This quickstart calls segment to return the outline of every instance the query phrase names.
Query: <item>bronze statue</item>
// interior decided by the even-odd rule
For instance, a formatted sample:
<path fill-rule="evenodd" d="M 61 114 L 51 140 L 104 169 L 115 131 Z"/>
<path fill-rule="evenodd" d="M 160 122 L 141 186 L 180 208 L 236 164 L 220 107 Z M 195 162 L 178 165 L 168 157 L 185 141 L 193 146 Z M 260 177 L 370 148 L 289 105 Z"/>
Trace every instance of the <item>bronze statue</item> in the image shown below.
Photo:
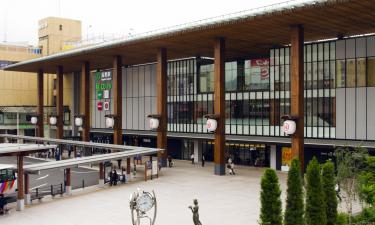
<path fill-rule="evenodd" d="M 189 206 L 189 207 L 191 210 L 193 214 L 193 219 L 194 225 L 202 225 L 202 224 L 199 219 L 199 214 L 198 212 L 199 208 L 197 199 L 194 199 L 193 202 L 194 202 L 194 206 Z"/>

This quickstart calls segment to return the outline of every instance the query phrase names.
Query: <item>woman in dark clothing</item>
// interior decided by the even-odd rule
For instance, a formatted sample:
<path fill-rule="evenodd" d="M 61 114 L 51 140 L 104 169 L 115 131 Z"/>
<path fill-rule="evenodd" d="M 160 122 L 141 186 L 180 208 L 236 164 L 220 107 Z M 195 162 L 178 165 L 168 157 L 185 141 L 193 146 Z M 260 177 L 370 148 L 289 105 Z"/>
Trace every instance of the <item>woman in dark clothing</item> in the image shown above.
<path fill-rule="evenodd" d="M 194 206 L 189 206 L 189 207 L 191 210 L 193 214 L 193 219 L 194 225 L 202 225 L 202 224 L 199 219 L 199 212 L 198 214 L 199 208 L 197 199 L 194 199 Z"/>

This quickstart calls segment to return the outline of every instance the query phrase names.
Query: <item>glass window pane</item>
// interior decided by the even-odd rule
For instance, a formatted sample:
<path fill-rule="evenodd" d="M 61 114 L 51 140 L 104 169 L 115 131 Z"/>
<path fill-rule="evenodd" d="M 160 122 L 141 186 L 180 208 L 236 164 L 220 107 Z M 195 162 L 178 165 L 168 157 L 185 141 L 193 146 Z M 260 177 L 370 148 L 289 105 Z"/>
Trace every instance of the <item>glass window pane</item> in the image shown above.
<path fill-rule="evenodd" d="M 336 81 L 336 87 L 339 88 L 345 87 L 345 78 L 346 80 L 345 73 L 345 60 L 337 60 L 336 63 L 336 74 L 337 72 Z"/>
<path fill-rule="evenodd" d="M 357 61 L 357 85 L 358 87 L 362 87 L 366 86 L 366 59 L 364 58 L 358 58 Z"/>
<path fill-rule="evenodd" d="M 346 87 L 355 87 L 356 82 L 355 63 L 355 59 L 348 59 L 347 62 L 346 67 L 347 65 L 347 77 L 346 75 L 347 80 Z"/>
<path fill-rule="evenodd" d="M 373 57 L 369 58 L 368 59 L 368 86 L 371 87 L 375 87 L 375 58 Z"/>

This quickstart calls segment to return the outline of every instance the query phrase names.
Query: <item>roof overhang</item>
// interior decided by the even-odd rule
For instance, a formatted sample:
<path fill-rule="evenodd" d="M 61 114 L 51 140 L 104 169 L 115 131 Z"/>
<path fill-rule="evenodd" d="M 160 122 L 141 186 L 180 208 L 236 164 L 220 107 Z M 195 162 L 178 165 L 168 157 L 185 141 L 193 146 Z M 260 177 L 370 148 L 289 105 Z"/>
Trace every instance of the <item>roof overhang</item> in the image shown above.
<path fill-rule="evenodd" d="M 162 47 L 168 49 L 168 59 L 170 60 L 200 55 L 201 56 L 213 57 L 213 42 L 216 37 L 224 37 L 226 41 L 226 56 L 227 60 L 268 54 L 268 50 L 274 46 L 286 45 L 290 44 L 290 26 L 302 23 L 305 29 L 305 41 L 336 38 L 338 36 L 349 36 L 375 32 L 375 3 L 370 0 L 324 0 L 308 1 L 296 0 L 276 5 L 237 13 L 226 16 L 215 18 L 132 36 L 125 39 L 73 50 L 10 65 L 5 70 L 29 72 L 36 72 L 41 69 L 46 73 L 56 73 L 56 66 L 63 66 L 65 73 L 81 71 L 81 62 L 89 61 L 91 70 L 111 68 L 114 55 L 123 55 L 123 65 L 132 65 L 155 62 L 157 50 Z"/>

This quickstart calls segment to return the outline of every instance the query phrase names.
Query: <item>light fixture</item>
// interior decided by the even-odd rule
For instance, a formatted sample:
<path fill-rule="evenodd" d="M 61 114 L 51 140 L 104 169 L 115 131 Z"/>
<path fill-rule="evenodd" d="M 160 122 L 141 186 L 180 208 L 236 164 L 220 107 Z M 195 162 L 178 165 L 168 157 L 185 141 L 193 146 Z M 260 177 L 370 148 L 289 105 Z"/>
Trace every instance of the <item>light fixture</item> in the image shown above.
<path fill-rule="evenodd" d="M 31 119 L 31 124 L 36 125 L 38 121 L 38 117 L 36 116 L 32 116 Z"/>
<path fill-rule="evenodd" d="M 160 124 L 160 120 L 161 116 L 159 115 L 149 115 L 146 117 L 150 118 L 149 121 L 149 125 L 152 130 L 154 130 L 158 129 Z"/>
<path fill-rule="evenodd" d="M 105 124 L 107 128 L 113 128 L 115 124 L 115 120 L 116 116 L 114 115 L 105 115 Z"/>
<path fill-rule="evenodd" d="M 286 115 L 285 115 L 280 118 L 284 119 L 283 125 L 282 128 L 283 132 L 288 135 L 293 135 L 295 133 L 296 129 L 296 122 L 297 118 L 292 116 Z"/>
<path fill-rule="evenodd" d="M 50 125 L 56 125 L 57 123 L 57 116 L 50 116 L 49 119 Z"/>
<path fill-rule="evenodd" d="M 206 129 L 210 132 L 215 132 L 217 128 L 217 124 L 218 124 L 217 120 L 219 117 L 218 115 L 210 114 L 206 114 L 208 115 L 204 115 L 204 119 L 205 118 L 207 119 L 206 124 Z"/>
<path fill-rule="evenodd" d="M 83 123 L 83 121 L 84 115 L 75 115 L 75 117 L 74 122 L 77 127 L 82 127 Z"/>

